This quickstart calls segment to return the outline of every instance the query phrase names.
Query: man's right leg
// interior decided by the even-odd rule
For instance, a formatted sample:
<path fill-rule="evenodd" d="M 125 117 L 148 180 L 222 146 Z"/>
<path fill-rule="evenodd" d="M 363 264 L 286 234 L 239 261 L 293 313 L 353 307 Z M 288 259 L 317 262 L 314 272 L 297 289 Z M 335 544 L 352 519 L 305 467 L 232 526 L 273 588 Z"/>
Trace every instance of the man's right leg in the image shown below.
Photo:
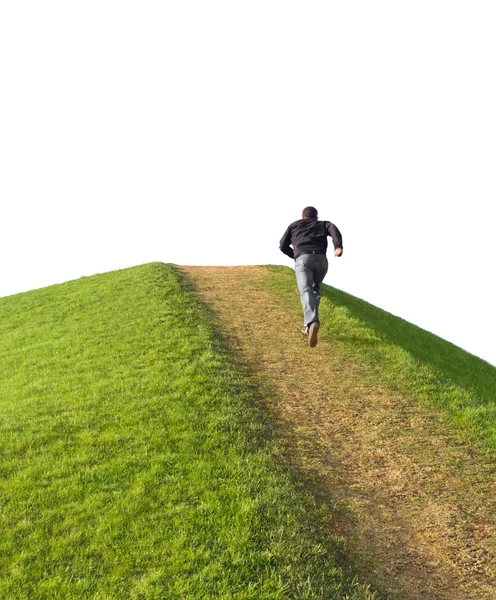
<path fill-rule="evenodd" d="M 313 260 L 312 262 L 313 276 L 313 288 L 316 302 L 317 312 L 317 321 L 318 319 L 318 309 L 320 304 L 321 294 L 320 287 L 327 273 L 328 269 L 328 258 L 324 255 L 316 255 L 312 256 Z"/>

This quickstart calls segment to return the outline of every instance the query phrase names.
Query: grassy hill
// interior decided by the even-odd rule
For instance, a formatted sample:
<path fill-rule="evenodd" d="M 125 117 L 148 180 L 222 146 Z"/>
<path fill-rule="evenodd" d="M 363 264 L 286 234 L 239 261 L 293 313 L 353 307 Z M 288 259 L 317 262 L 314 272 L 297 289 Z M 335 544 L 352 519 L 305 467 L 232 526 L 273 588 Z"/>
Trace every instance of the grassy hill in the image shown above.
<path fill-rule="evenodd" d="M 340 541 L 319 532 L 317 507 L 279 463 L 278 449 L 257 399 L 257 389 L 243 376 L 205 311 L 173 267 L 156 263 L 83 279 L 0 299 L 0 598 L 18 599 L 99 598 L 168 599 L 181 598 L 250 599 L 301 598 L 370 599 L 374 594 L 344 575 L 337 565 L 344 560 Z"/>
<path fill-rule="evenodd" d="M 367 600 L 380 597 L 352 576 L 366 542 L 381 559 L 368 558 L 358 572 L 390 598 L 417 598 L 419 587 L 408 582 L 422 576 L 427 598 L 491 598 L 492 514 L 493 457 L 496 444 L 496 368 L 435 336 L 330 286 L 323 286 L 321 342 L 312 355 L 296 333 L 301 312 L 292 270 L 280 266 L 245 271 L 225 270 L 202 279 L 218 295 L 218 310 L 204 304 L 188 277 L 171 265 L 153 263 L 0 299 L 0 598 L 19 599 L 160 599 L 240 599 L 321 598 Z M 436 584 L 432 562 L 423 563 L 417 546 L 415 566 L 401 550 L 418 539 L 424 547 L 434 543 L 442 567 Z M 463 589 L 451 590 L 446 583 L 449 569 L 460 570 Z M 442 416 L 461 444 L 455 443 L 429 413 Z M 340 536 L 339 520 L 348 519 L 349 546 Z M 223 317 L 219 312 L 225 299 L 233 301 Z M 223 327 L 219 317 L 229 320 L 229 337 Z M 238 341 L 247 349 L 246 360 L 237 348 Z M 277 419 L 281 398 L 286 407 Z M 485 464 L 472 448 L 488 457 Z"/>

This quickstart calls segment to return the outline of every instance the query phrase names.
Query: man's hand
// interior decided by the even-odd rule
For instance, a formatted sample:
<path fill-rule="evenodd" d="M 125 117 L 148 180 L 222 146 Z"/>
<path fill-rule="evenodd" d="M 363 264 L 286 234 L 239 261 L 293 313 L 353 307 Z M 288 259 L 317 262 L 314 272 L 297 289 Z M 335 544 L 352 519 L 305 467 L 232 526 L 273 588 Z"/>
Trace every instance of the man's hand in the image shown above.
<path fill-rule="evenodd" d="M 334 252 L 334 256 L 337 257 L 341 256 L 341 255 L 343 251 L 343 249 L 341 248 L 336 248 Z"/>

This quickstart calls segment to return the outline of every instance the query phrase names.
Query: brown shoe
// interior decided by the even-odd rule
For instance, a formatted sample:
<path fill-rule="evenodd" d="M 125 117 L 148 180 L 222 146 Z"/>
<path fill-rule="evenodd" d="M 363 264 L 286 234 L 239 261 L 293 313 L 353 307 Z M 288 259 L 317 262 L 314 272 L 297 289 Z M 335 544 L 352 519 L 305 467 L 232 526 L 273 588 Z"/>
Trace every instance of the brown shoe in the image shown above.
<path fill-rule="evenodd" d="M 310 347 L 314 347 L 317 345 L 318 339 L 318 332 L 320 327 L 320 323 L 317 321 L 315 321 L 309 325 L 309 343 Z"/>

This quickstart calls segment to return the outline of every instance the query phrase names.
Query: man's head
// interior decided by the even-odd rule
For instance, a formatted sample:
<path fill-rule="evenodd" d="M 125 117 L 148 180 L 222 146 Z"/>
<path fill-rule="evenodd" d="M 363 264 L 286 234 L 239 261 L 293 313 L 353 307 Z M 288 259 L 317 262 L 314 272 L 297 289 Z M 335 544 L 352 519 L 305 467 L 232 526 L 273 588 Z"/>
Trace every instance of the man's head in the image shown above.
<path fill-rule="evenodd" d="M 303 219 L 318 219 L 318 212 L 316 208 L 310 206 L 303 209 L 302 216 Z"/>

